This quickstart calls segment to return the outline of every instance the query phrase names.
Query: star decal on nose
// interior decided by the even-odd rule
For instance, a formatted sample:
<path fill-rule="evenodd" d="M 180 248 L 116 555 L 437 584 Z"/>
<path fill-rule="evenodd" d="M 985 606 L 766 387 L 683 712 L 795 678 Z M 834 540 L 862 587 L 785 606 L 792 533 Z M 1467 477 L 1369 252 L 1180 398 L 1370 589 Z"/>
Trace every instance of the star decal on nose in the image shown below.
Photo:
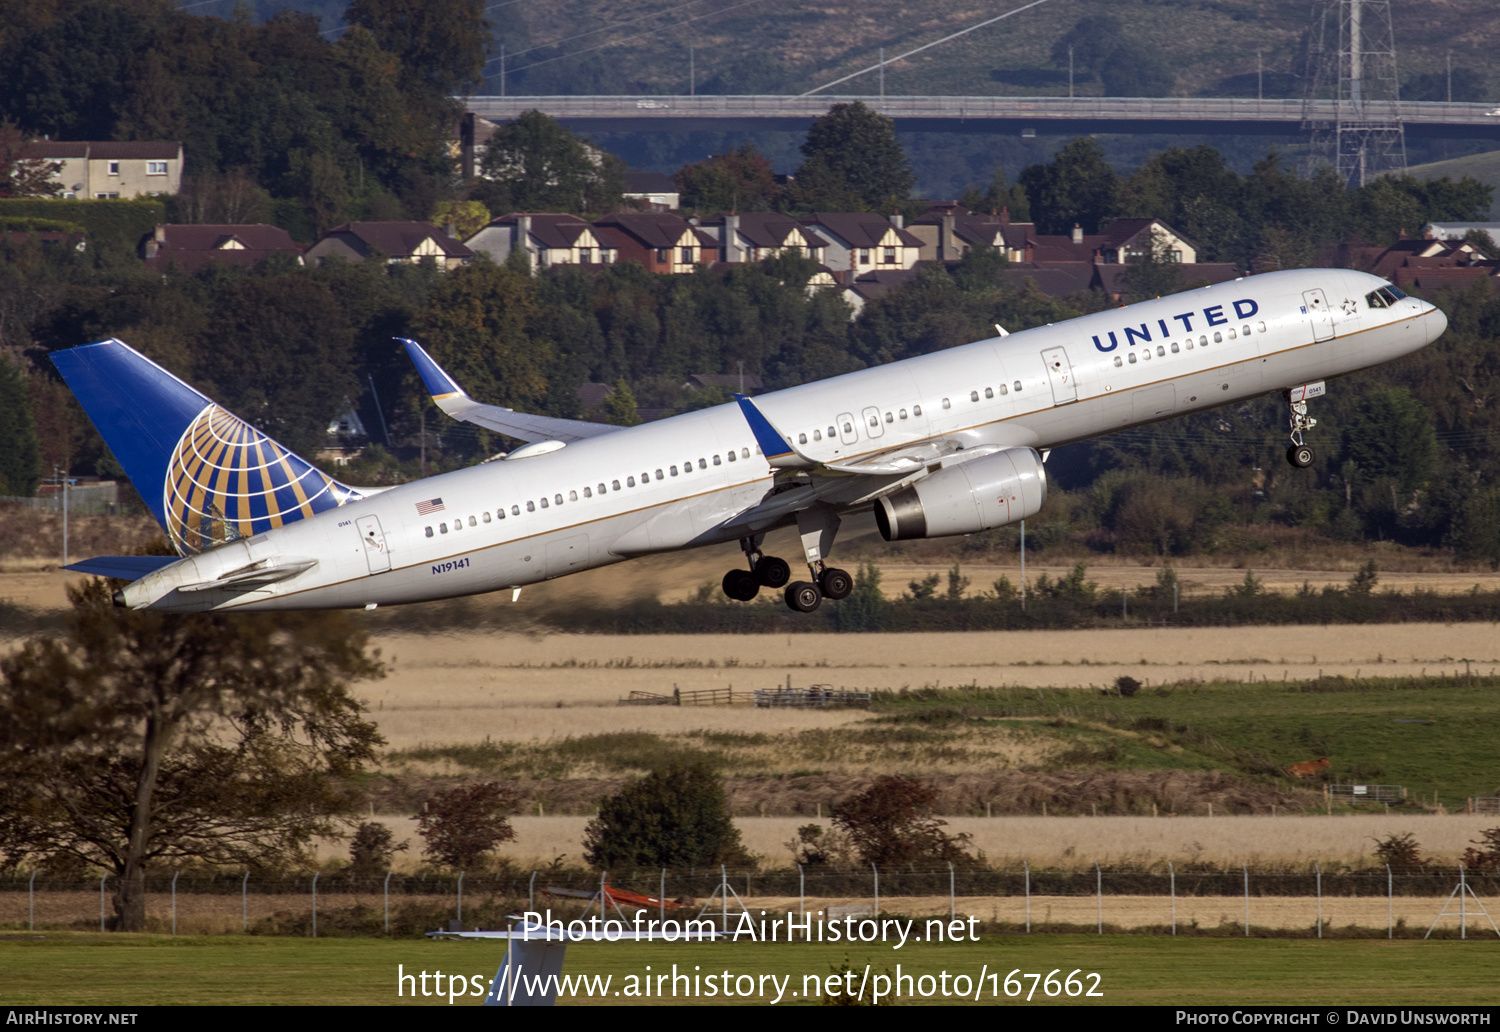
<path fill-rule="evenodd" d="M 1342 301 L 1342 308 L 1345 315 L 1354 315 L 1357 310 L 1357 304 L 1355 300 L 1351 298 L 1347 298 Z"/>

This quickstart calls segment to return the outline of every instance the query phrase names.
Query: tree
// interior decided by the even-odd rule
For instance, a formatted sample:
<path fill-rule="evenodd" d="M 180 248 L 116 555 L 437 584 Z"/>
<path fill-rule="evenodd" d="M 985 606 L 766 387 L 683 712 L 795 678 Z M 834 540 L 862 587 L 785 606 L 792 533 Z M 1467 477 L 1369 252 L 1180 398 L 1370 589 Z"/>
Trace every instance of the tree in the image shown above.
<path fill-rule="evenodd" d="M 13 362 L 0 355 L 0 494 L 28 496 L 34 492 L 39 478 L 39 448 L 32 416 L 27 380 Z"/>
<path fill-rule="evenodd" d="M 702 762 L 676 762 L 656 770 L 601 802 L 598 816 L 587 826 L 584 842 L 586 862 L 597 868 L 630 867 L 677 867 L 750 863 L 728 811 L 721 778 Z"/>
<path fill-rule="evenodd" d="M 346 785 L 382 740 L 347 689 L 348 680 L 382 676 L 383 663 L 366 652 L 367 635 L 350 618 L 338 613 L 173 615 L 115 608 L 110 583 L 96 578 L 69 592 L 73 607 L 64 636 L 31 640 L 0 663 L 0 789 L 0 865 L 68 860 L 103 868 L 119 879 L 114 899 L 117 930 L 138 931 L 145 923 L 145 874 L 150 868 L 183 860 L 265 867 L 305 861 L 312 837 L 331 833 L 354 801 Z"/>
<path fill-rule="evenodd" d="M 623 200 L 625 164 L 613 154 L 599 150 L 542 112 L 531 110 L 500 127 L 491 137 L 480 166 L 485 181 L 475 187 L 475 196 L 493 212 L 521 211 L 570 213 L 601 212 L 616 208 Z"/>
<path fill-rule="evenodd" d="M 352 0 L 344 16 L 345 23 L 369 29 L 382 50 L 398 56 L 410 71 L 433 90 L 446 96 L 482 82 L 491 24 L 484 18 L 485 0 Z"/>
<path fill-rule="evenodd" d="M 1086 233 L 1097 233 L 1103 221 L 1114 213 L 1117 177 L 1099 144 L 1091 138 L 1078 137 L 1057 152 L 1050 164 L 1028 166 L 1018 179 L 1031 203 L 1032 216 L 1040 232 L 1050 234 L 1068 233 L 1076 222 Z"/>
<path fill-rule="evenodd" d="M 1107 56 L 1099 73 L 1107 97 L 1164 97 L 1170 95 L 1176 81 L 1170 66 L 1157 48 L 1126 41 L 1113 48 Z"/>
<path fill-rule="evenodd" d="M 0 121 L 0 198 L 54 198 L 62 195 L 62 183 L 54 179 L 63 169 L 63 163 L 27 156 L 25 135 L 10 121 Z"/>
<path fill-rule="evenodd" d="M 857 101 L 849 104 L 835 104 L 826 115 L 816 119 L 800 149 L 806 160 L 796 173 L 794 188 L 798 202 L 809 208 L 828 210 L 876 210 L 906 200 L 917 182 L 896 135 L 893 121 Z"/>
<path fill-rule="evenodd" d="M 1125 291 L 1124 301 L 1131 302 L 1164 296 L 1181 291 L 1182 265 L 1172 260 L 1166 238 L 1152 229 L 1149 246 L 1139 252 L 1130 254 L 1127 258 L 1127 268 L 1122 278 Z"/>
<path fill-rule="evenodd" d="M 350 872 L 357 877 L 372 877 L 388 871 L 394 853 L 408 850 L 408 843 L 394 845 L 392 832 L 388 826 L 374 821 L 369 821 L 360 824 L 351 842 L 350 851 Z"/>
<path fill-rule="evenodd" d="M 879 776 L 865 791 L 836 804 L 832 812 L 833 824 L 848 835 L 863 864 L 900 865 L 921 862 L 953 862 L 957 864 L 973 864 L 976 860 L 964 848 L 969 838 L 967 834 L 951 836 L 942 830 L 946 822 L 933 816 L 931 812 L 937 794 L 931 787 L 914 778 L 899 774 Z"/>
<path fill-rule="evenodd" d="M 1424 861 L 1419 845 L 1412 832 L 1398 834 L 1391 834 L 1382 839 L 1377 839 L 1373 854 L 1381 863 L 1389 865 L 1393 870 L 1414 870 L 1421 867 Z"/>
<path fill-rule="evenodd" d="M 770 160 L 749 142 L 740 147 L 693 164 L 685 165 L 673 175 L 674 183 L 681 192 L 682 208 L 708 212 L 725 211 L 755 212 L 774 209 L 784 190 L 776 181 Z"/>
<path fill-rule="evenodd" d="M 417 817 L 419 834 L 426 840 L 425 854 L 436 861 L 459 870 L 468 869 L 501 843 L 513 840 L 516 836 L 507 817 L 514 811 L 518 796 L 514 790 L 497 782 L 491 781 L 462 786 L 432 796 Z"/>
<path fill-rule="evenodd" d="M 1103 68 L 1109 56 L 1119 44 L 1125 29 L 1119 19 L 1111 15 L 1096 15 L 1083 18 L 1054 45 L 1051 56 L 1053 62 L 1060 67 L 1068 67 L 1071 52 L 1072 61 L 1075 68 L 1091 75 L 1097 75 Z"/>

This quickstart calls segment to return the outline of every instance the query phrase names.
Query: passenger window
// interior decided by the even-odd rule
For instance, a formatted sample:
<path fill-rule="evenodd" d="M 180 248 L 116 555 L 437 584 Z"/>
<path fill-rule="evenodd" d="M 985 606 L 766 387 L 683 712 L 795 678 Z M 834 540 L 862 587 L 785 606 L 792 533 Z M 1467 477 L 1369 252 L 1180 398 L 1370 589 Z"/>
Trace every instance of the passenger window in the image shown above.
<path fill-rule="evenodd" d="M 1236 331 L 1231 327 L 1227 332 L 1229 340 L 1233 340 L 1237 339 Z"/>
<path fill-rule="evenodd" d="M 707 463 L 705 459 L 700 457 L 697 461 L 698 463 L 698 468 L 701 470 L 705 470 L 707 467 Z"/>
<path fill-rule="evenodd" d="M 1159 344 L 1156 348 L 1156 354 L 1160 357 L 1164 357 L 1166 353 L 1165 348 Z"/>
<path fill-rule="evenodd" d="M 827 429 L 827 436 L 831 439 L 837 436 L 836 430 L 834 426 L 829 426 Z"/>
<path fill-rule="evenodd" d="M 511 505 L 511 515 L 520 515 L 520 510 L 519 505 Z M 531 508 L 528 502 L 528 511 L 531 511 Z"/>
<path fill-rule="evenodd" d="M 1123 367 L 1123 361 L 1120 356 L 1115 356 L 1113 360 L 1113 365 L 1116 367 Z"/>
<path fill-rule="evenodd" d="M 712 457 L 713 465 L 717 466 L 722 465 L 722 461 L 720 455 L 716 453 Z"/>
<path fill-rule="evenodd" d="M 482 521 L 487 524 L 491 522 L 491 517 L 488 511 L 485 511 L 482 515 Z"/>
<path fill-rule="evenodd" d="M 1018 392 L 1022 391 L 1023 386 L 1020 380 L 1014 381 L 1013 389 Z"/>
<path fill-rule="evenodd" d="M 986 387 L 984 394 L 986 399 L 993 399 L 994 395 L 993 388 Z"/>
<path fill-rule="evenodd" d="M 869 416 L 869 425 L 872 427 L 878 427 L 878 417 L 873 414 Z"/>
<path fill-rule="evenodd" d="M 1176 354 L 1180 352 L 1179 344 L 1175 341 L 1171 343 L 1170 348 L 1171 353 Z"/>
<path fill-rule="evenodd" d="M 736 453 L 732 450 L 727 453 L 727 457 L 728 461 L 732 463 L 736 461 Z"/>
<path fill-rule="evenodd" d="M 920 405 L 915 405 L 913 408 L 913 412 L 914 416 L 919 418 L 922 414 L 922 410 Z"/>
<path fill-rule="evenodd" d="M 461 530 L 463 525 L 461 519 L 459 519 L 454 521 L 453 525 L 453 529 L 457 531 Z"/>
<path fill-rule="evenodd" d="M 1008 393 L 1008 387 L 1004 384 L 999 385 L 999 391 L 1002 396 L 1006 396 Z"/>
<path fill-rule="evenodd" d="M 1263 333 L 1266 332 L 1266 325 L 1264 321 L 1262 321 L 1257 324 L 1258 331 Z"/>
<path fill-rule="evenodd" d="M 1136 354 L 1134 352 L 1130 352 L 1128 356 L 1128 360 L 1130 364 L 1136 364 L 1137 362 Z"/>
<path fill-rule="evenodd" d="M 502 507 L 497 510 L 496 515 L 499 520 L 503 520 L 506 519 L 506 512 L 504 507 Z"/>
<path fill-rule="evenodd" d="M 583 494 L 584 498 L 592 498 L 592 491 L 590 487 L 586 486 L 583 490 Z"/>
<path fill-rule="evenodd" d="M 434 536 L 434 530 L 430 525 L 425 528 L 425 537 L 430 538 Z"/>
<path fill-rule="evenodd" d="M 853 434 L 852 423 L 846 422 L 844 425 L 844 432 L 847 434 Z"/>
<path fill-rule="evenodd" d="M 741 457 L 745 459 L 750 459 L 750 453 L 748 448 L 741 448 Z M 757 447 L 757 453 L 759 453 L 759 449 Z"/>
<path fill-rule="evenodd" d="M 1245 324 L 1241 330 L 1241 334 L 1246 337 L 1250 336 L 1252 332 L 1250 324 Z"/>
<path fill-rule="evenodd" d="M 1192 350 L 1194 346 L 1192 339 L 1188 338 L 1185 342 L 1185 346 L 1187 350 Z"/>
<path fill-rule="evenodd" d="M 946 398 L 942 398 L 942 408 L 946 410 L 951 408 L 951 404 L 950 399 Z"/>
<path fill-rule="evenodd" d="M 636 484 L 635 478 L 632 475 L 627 478 L 627 487 L 633 488 Z"/>
<path fill-rule="evenodd" d="M 561 506 L 564 502 L 563 496 L 560 492 L 554 496 L 554 501 L 556 505 Z"/>
<path fill-rule="evenodd" d="M 444 534 L 448 534 L 448 527 L 446 522 L 439 525 L 439 529 L 440 533 Z"/>
<path fill-rule="evenodd" d="M 1223 337 L 1221 332 L 1216 331 L 1214 335 L 1214 343 L 1222 343 Z"/>
<path fill-rule="evenodd" d="M 543 497 L 539 501 L 541 509 L 546 509 L 550 506 L 547 498 Z"/>
<path fill-rule="evenodd" d="M 905 420 L 909 417 L 906 409 L 903 408 L 899 410 L 898 416 L 900 420 Z"/>
<path fill-rule="evenodd" d="M 1209 342 L 1207 336 L 1205 335 L 1200 337 L 1198 342 L 1200 347 L 1207 346 Z"/>
<path fill-rule="evenodd" d="M 1143 350 L 1141 354 L 1142 360 L 1149 360 L 1152 356 L 1151 349 L 1148 347 Z"/>
<path fill-rule="evenodd" d="M 799 439 L 799 444 L 808 444 L 808 438 L 806 433 L 799 433 L 798 437 Z"/>
<path fill-rule="evenodd" d="M 471 527 L 477 526 L 477 520 L 473 515 L 468 518 L 468 525 Z"/>
<path fill-rule="evenodd" d="M 617 480 L 613 480 L 611 483 L 611 490 L 618 492 L 621 488 L 620 482 Z M 603 487 L 601 484 L 601 493 L 603 493 Z"/>
<path fill-rule="evenodd" d="M 893 412 L 887 411 L 884 418 L 886 423 L 890 424 L 894 422 Z"/>
<path fill-rule="evenodd" d="M 655 478 L 659 481 L 664 479 L 663 471 L 658 468 L 655 472 Z M 675 467 L 673 467 L 674 476 L 675 474 Z"/>
<path fill-rule="evenodd" d="M 977 391 L 971 391 L 970 397 L 972 402 L 979 402 L 979 395 Z"/>
<path fill-rule="evenodd" d="M 576 490 L 570 490 L 568 500 L 572 502 L 578 501 L 578 494 Z M 559 504 L 561 504 L 561 496 L 558 497 Z"/>
<path fill-rule="evenodd" d="M 675 464 L 669 467 L 670 471 L 670 475 L 674 477 L 678 475 L 678 468 Z"/>

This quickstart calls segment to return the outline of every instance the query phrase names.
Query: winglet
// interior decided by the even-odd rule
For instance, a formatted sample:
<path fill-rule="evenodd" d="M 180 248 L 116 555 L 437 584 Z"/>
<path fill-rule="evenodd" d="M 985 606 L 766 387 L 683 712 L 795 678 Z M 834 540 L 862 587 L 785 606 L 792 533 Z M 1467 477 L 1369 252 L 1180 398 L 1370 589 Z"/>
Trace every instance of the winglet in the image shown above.
<path fill-rule="evenodd" d="M 817 461 L 800 454 L 791 443 L 791 438 L 778 432 L 748 396 L 736 392 L 733 396 L 739 405 L 764 456 L 773 467 L 784 468 L 812 468 L 818 465 Z"/>
<path fill-rule="evenodd" d="M 439 402 L 457 396 L 466 396 L 464 392 L 450 376 L 439 367 L 436 363 L 416 341 L 404 338 L 396 338 L 404 345 L 424 384 L 435 402 Z"/>

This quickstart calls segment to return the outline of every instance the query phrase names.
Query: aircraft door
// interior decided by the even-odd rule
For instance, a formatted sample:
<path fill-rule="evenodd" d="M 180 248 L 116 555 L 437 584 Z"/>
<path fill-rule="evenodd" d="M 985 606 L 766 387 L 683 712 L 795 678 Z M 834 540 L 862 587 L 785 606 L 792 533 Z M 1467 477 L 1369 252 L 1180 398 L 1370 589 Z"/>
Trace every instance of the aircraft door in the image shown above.
<path fill-rule="evenodd" d="M 845 445 L 853 445 L 857 443 L 857 433 L 855 427 L 855 418 L 852 413 L 840 413 L 837 418 L 838 431 L 840 439 Z"/>
<path fill-rule="evenodd" d="M 867 407 L 862 410 L 862 415 L 866 436 L 872 439 L 883 436 L 883 428 L 880 411 L 877 407 Z"/>
<path fill-rule="evenodd" d="M 1064 348 L 1055 347 L 1043 350 L 1041 354 L 1048 371 L 1055 406 L 1077 401 L 1077 392 L 1075 378 Z"/>
<path fill-rule="evenodd" d="M 1304 292 L 1304 310 L 1309 316 L 1312 326 L 1315 342 L 1330 339 L 1334 331 L 1332 311 L 1322 289 L 1313 289 Z"/>
<path fill-rule="evenodd" d="M 370 573 L 377 574 L 389 571 L 391 567 L 388 546 L 377 516 L 369 515 L 357 519 L 357 528 L 361 537 Z"/>

